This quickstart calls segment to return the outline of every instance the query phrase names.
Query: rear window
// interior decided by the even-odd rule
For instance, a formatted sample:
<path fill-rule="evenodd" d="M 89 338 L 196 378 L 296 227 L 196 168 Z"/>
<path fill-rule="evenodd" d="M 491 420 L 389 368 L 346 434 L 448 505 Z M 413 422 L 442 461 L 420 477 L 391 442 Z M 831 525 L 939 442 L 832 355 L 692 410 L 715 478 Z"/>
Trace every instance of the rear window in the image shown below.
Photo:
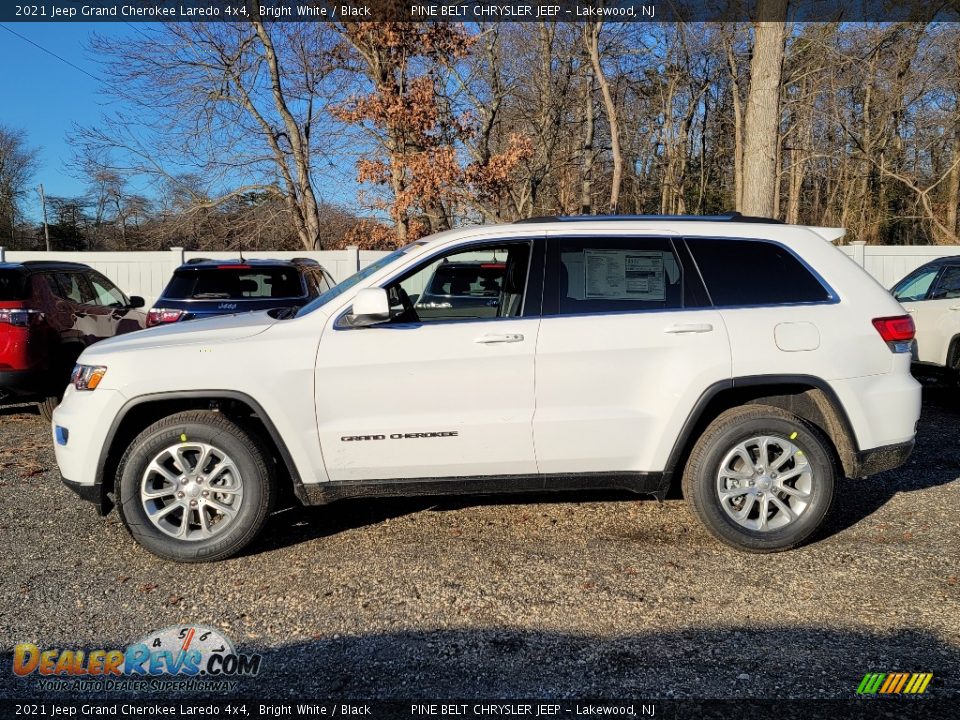
<path fill-rule="evenodd" d="M 304 291 L 300 276 L 296 269 L 281 267 L 269 268 L 216 267 L 212 268 L 183 269 L 177 270 L 163 294 L 163 298 L 172 300 L 263 299 L 274 299 L 304 297 Z"/>
<path fill-rule="evenodd" d="M 698 266 L 714 306 L 746 306 L 822 302 L 830 300 L 830 294 L 817 277 L 787 249 L 772 242 L 763 241 L 697 238 L 686 240 Z"/>
<path fill-rule="evenodd" d="M 23 274 L 19 270 L 0 269 L 0 301 L 9 301 L 26 299 L 26 280 Z"/>
<path fill-rule="evenodd" d="M 502 262 L 492 262 L 466 266 L 462 265 L 438 265 L 428 291 L 432 295 L 452 297 L 499 297 L 506 265 Z"/>

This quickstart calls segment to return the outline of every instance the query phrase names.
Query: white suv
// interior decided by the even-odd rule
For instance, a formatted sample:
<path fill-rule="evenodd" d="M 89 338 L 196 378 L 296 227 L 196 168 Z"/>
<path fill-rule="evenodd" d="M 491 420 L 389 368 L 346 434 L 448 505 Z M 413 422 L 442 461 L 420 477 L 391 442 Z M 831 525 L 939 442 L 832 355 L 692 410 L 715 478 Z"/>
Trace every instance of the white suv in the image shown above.
<path fill-rule="evenodd" d="M 886 291 L 830 243 L 844 231 L 795 226 L 736 215 L 710 217 L 551 218 L 444 232 L 393 252 L 300 309 L 229 316 L 152 329 L 96 344 L 84 352 L 52 426 L 63 481 L 106 514 L 115 502 L 134 539 L 159 556 L 180 561 L 216 560 L 235 554 L 256 537 L 284 484 L 305 504 L 316 505 L 347 497 L 621 488 L 662 498 L 677 478 L 695 514 L 714 536 L 752 553 L 785 550 L 805 541 L 824 522 L 839 474 L 858 478 L 899 466 L 912 450 L 921 389 L 910 375 L 912 320 Z M 450 294 L 488 298 L 485 302 L 416 303 L 442 263 L 479 262 L 488 270 Z"/>
<path fill-rule="evenodd" d="M 956 380 L 960 371 L 960 256 L 946 256 L 930 262 L 916 269 L 896 284 L 892 290 L 893 295 L 914 318 L 917 328 L 913 351 L 918 372 L 931 371 L 947 375 Z"/>

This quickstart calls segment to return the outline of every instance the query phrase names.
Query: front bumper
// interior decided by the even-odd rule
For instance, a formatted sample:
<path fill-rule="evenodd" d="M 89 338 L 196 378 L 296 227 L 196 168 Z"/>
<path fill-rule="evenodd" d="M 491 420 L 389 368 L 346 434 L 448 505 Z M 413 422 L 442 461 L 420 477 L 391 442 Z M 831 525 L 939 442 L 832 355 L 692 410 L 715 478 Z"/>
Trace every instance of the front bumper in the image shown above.
<path fill-rule="evenodd" d="M 98 482 L 92 485 L 86 485 L 69 480 L 61 474 L 61 480 L 63 484 L 78 495 L 81 499 L 94 503 L 97 507 L 98 513 L 102 516 L 106 516 L 113 507 L 113 503 L 103 490 L 102 484 Z"/>
<path fill-rule="evenodd" d="M 864 478 L 899 467 L 905 463 L 914 449 L 915 441 L 912 439 L 906 442 L 888 445 L 857 452 L 855 458 L 855 466 L 853 476 L 859 478 Z"/>
<path fill-rule="evenodd" d="M 126 401 L 125 397 L 117 391 L 101 388 L 88 392 L 79 392 L 68 386 L 62 402 L 54 412 L 51 432 L 57 462 L 61 475 L 73 483 L 87 487 L 95 487 L 101 480 L 98 471 L 102 464 L 102 456 L 107 435 L 113 421 Z M 64 443 L 59 442 L 56 430 L 58 426 L 67 431 L 68 437 Z M 84 491 L 93 494 L 94 490 Z"/>

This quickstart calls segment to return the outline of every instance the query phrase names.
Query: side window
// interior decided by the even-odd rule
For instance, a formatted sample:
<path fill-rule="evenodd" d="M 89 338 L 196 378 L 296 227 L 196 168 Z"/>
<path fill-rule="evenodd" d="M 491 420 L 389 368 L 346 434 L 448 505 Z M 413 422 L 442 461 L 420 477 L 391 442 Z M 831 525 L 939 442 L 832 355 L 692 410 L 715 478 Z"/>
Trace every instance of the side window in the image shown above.
<path fill-rule="evenodd" d="M 715 306 L 753 306 L 798 303 L 824 302 L 830 299 L 829 292 L 810 270 L 785 248 L 772 242 L 747 240 L 688 238 L 687 242 Z"/>
<path fill-rule="evenodd" d="M 87 276 L 95 295 L 95 304 L 110 307 L 125 307 L 130 303 L 126 297 L 112 282 L 102 275 L 98 273 L 88 273 Z"/>
<path fill-rule="evenodd" d="M 906 302 L 923 300 L 927 298 L 927 294 L 940 269 L 939 267 L 921 269 L 912 273 L 905 278 L 893 288 L 892 293 L 897 300 Z"/>
<path fill-rule="evenodd" d="M 42 276 L 51 293 L 58 299 L 66 299 L 63 289 L 53 274 L 45 274 Z"/>
<path fill-rule="evenodd" d="M 427 322 L 443 320 L 493 319 L 500 317 L 519 317 L 522 311 L 531 246 L 527 241 L 459 250 L 431 260 L 408 273 L 387 287 L 395 322 Z"/>
<path fill-rule="evenodd" d="M 62 272 L 55 275 L 57 282 L 60 287 L 59 297 L 76 304 L 85 304 L 90 305 L 95 304 L 95 298 L 93 290 L 82 273 L 78 272 Z"/>
<path fill-rule="evenodd" d="M 930 296 L 930 299 L 954 299 L 960 297 L 960 266 L 947 266 L 938 279 Z"/>
<path fill-rule="evenodd" d="M 672 242 L 664 238 L 613 238 L 561 238 L 549 243 L 549 262 L 547 274 L 552 286 L 547 292 L 552 296 L 548 305 L 561 315 L 629 312 L 674 309 L 704 305 L 686 288 L 684 267 Z"/>
<path fill-rule="evenodd" d="M 320 293 L 324 293 L 334 285 L 329 282 L 323 269 L 318 269 L 314 271 L 316 284 Z"/>

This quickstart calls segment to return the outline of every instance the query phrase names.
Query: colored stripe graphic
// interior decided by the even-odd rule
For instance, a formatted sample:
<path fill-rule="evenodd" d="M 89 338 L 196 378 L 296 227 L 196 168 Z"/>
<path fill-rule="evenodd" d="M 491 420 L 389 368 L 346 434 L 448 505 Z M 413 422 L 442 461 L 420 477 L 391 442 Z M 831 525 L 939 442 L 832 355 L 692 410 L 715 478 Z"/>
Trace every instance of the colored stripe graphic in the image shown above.
<path fill-rule="evenodd" d="M 932 673 L 867 673 L 863 678 L 856 691 L 857 694 L 923 694 L 933 677 Z"/>
<path fill-rule="evenodd" d="M 858 694 L 875 694 L 886 677 L 886 673 L 867 673 L 864 677 L 857 691 Z"/>

